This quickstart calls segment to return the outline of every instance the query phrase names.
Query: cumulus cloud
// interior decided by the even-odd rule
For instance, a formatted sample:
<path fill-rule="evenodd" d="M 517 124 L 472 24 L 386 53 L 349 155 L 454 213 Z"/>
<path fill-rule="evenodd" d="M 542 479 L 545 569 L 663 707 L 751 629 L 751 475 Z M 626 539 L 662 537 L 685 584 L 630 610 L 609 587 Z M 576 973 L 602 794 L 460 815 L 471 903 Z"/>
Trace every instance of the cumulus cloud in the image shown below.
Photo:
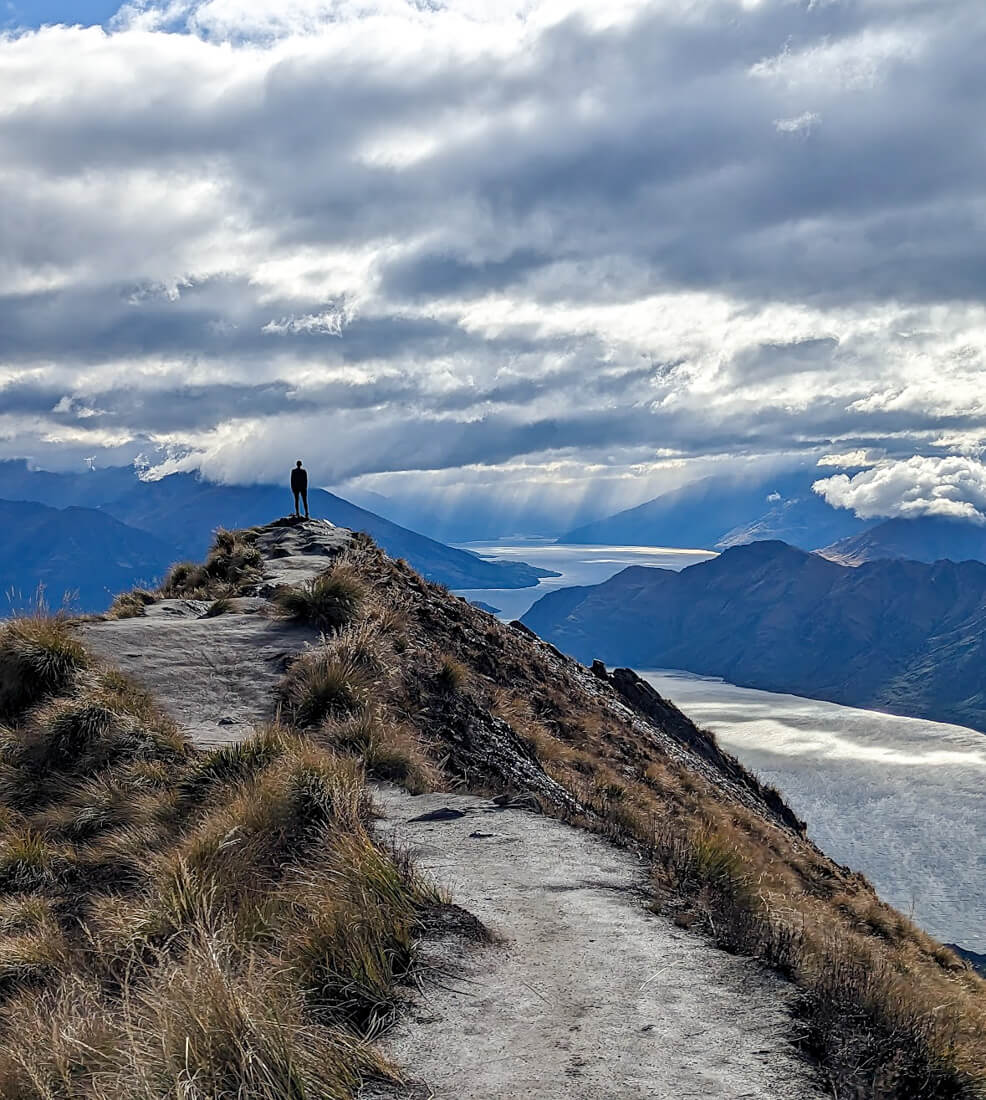
<path fill-rule="evenodd" d="M 986 314 L 978 229 L 986 196 L 986 151 L 977 137 L 986 78 L 979 58 L 986 11 L 978 0 L 938 2 L 823 4 L 730 0 L 460 0 L 451 6 L 408 0 L 141 0 L 123 5 L 109 28 L 48 27 L 0 37 L 0 333 L 0 453 L 49 460 L 142 453 L 230 479 L 279 476 L 288 438 L 320 481 L 448 474 L 466 485 L 470 469 L 519 471 L 531 484 L 550 485 L 562 464 L 599 483 L 635 484 L 643 500 L 666 464 L 783 456 L 808 462 L 859 452 L 898 459 L 986 436 Z"/>
<path fill-rule="evenodd" d="M 967 457 L 927 457 L 915 456 L 903 461 L 885 461 L 852 477 L 842 474 L 814 482 L 813 490 L 834 507 L 852 509 L 860 518 L 942 516 L 986 524 L 986 464 Z"/>

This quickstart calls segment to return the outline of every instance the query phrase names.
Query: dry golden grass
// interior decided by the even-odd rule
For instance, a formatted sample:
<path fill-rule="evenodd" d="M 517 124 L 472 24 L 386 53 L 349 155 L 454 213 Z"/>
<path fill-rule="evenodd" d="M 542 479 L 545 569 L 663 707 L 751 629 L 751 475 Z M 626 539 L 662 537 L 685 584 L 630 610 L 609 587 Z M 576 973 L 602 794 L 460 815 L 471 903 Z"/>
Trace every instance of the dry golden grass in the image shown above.
<path fill-rule="evenodd" d="M 28 708 L 49 697 L 69 688 L 78 674 L 89 662 L 71 622 L 64 617 L 39 615 L 14 619 L 0 625 L 0 722 L 17 721 Z"/>
<path fill-rule="evenodd" d="M 215 600 L 246 594 L 260 581 L 263 557 L 255 545 L 256 532 L 251 529 L 232 531 L 220 528 L 216 533 L 212 549 L 202 565 L 187 561 L 176 563 L 171 567 L 159 590 L 161 596 L 168 598 L 182 598 Z"/>
<path fill-rule="evenodd" d="M 68 648 L 70 671 L 35 686 L 0 740 L 0 1094 L 12 1100 L 159 1100 L 164 1097 L 206 1100 L 222 1096 L 296 1100 L 351 1097 L 366 1077 L 393 1075 L 366 1042 L 398 1009 L 425 915 L 442 900 L 399 855 L 378 848 L 368 832 L 371 810 L 362 761 L 275 723 L 243 743 L 195 754 L 145 692 L 88 658 L 61 623 L 29 624 L 29 643 Z M 348 640 L 352 660 L 369 640 L 358 633 Z"/>
<path fill-rule="evenodd" d="M 344 718 L 331 718 L 325 721 L 319 731 L 319 740 L 341 751 L 353 754 L 361 760 L 368 774 L 376 779 L 396 783 L 414 794 L 441 789 L 442 781 L 439 771 L 430 760 L 419 738 L 410 727 L 376 708 L 370 708 L 362 713 Z"/>
<path fill-rule="evenodd" d="M 136 588 L 128 592 L 117 595 L 114 599 L 106 616 L 111 619 L 120 619 L 146 616 L 146 608 L 156 602 L 157 598 L 154 593 L 142 588 Z"/>
<path fill-rule="evenodd" d="M 282 617 L 312 626 L 318 630 L 327 632 L 341 629 L 358 615 L 365 598 L 365 590 L 356 572 L 348 562 L 338 562 L 321 574 L 300 586 L 283 588 L 273 598 L 274 607 Z"/>

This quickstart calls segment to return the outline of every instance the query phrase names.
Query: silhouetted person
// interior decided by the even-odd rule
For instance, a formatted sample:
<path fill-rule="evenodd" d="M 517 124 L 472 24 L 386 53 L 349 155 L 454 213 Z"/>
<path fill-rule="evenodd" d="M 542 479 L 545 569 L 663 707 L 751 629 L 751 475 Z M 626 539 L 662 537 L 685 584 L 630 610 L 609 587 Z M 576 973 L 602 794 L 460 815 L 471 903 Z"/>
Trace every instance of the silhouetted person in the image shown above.
<path fill-rule="evenodd" d="M 290 484 L 294 496 L 295 510 L 295 515 L 300 517 L 299 498 L 303 502 L 305 518 L 309 518 L 309 511 L 307 498 L 308 478 L 307 471 L 303 468 L 302 461 L 298 460 L 295 468 L 291 471 Z"/>

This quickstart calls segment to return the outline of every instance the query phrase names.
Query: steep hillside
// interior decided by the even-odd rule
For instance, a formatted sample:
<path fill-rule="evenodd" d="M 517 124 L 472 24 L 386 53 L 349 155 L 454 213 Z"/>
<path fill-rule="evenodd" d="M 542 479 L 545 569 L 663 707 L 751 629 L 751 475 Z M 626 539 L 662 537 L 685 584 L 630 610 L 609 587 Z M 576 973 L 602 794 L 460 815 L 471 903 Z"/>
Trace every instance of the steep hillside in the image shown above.
<path fill-rule="evenodd" d="M 569 531 L 558 539 L 562 542 L 623 545 L 648 545 L 716 549 L 764 539 L 780 539 L 809 550 L 857 532 L 867 526 L 850 512 L 832 508 L 811 491 L 812 474 L 803 472 L 784 474 L 754 483 L 708 478 L 694 482 L 638 506 Z"/>
<path fill-rule="evenodd" d="M 160 579 L 176 555 L 172 546 L 148 533 L 129 526 L 104 513 L 89 508 L 71 507 L 56 509 L 32 502 L 0 500 L 0 614 L 31 606 L 36 601 L 40 585 L 48 603 L 57 608 L 66 600 L 74 610 L 103 611 L 117 592 L 136 583 L 153 584 Z"/>
<path fill-rule="evenodd" d="M 888 558 L 898 558 L 930 563 L 946 559 L 957 562 L 972 560 L 986 562 L 986 527 L 977 523 L 943 517 L 926 516 L 912 519 L 894 519 L 885 521 L 870 528 L 857 535 L 839 540 L 818 551 L 824 557 L 848 566 L 855 566 L 871 561 Z"/>
<path fill-rule="evenodd" d="M 736 684 L 959 723 L 986 730 L 986 683 L 983 679 L 986 614 L 986 566 L 976 562 L 923 564 L 904 561 L 876 561 L 852 569 L 774 541 L 729 549 L 717 558 L 676 572 L 632 566 L 598 586 L 549 594 L 532 607 L 523 621 L 540 635 L 583 660 L 596 657 L 641 668 L 675 668 L 724 678 Z"/>
<path fill-rule="evenodd" d="M 0 996 L 0 1093 L 26 1098 L 174 1095 L 198 1079 L 202 1095 L 249 1095 L 281 1100 L 350 1095 L 353 1080 L 377 1077 L 372 1096 L 566 1096 L 575 1078 L 603 1096 L 685 1095 L 701 1087 L 719 1095 L 798 1100 L 830 1095 L 906 1099 L 977 1096 L 984 1077 L 983 984 L 958 958 L 877 899 L 867 882 L 813 848 L 791 811 L 684 715 L 626 669 L 584 668 L 518 626 L 508 626 L 426 581 L 367 540 L 323 523 L 286 521 L 251 531 L 222 534 L 203 567 L 172 571 L 165 592 L 116 602 L 121 618 L 86 625 L 79 644 L 62 624 L 13 624 L 0 639 L 0 703 L 11 729 L 3 744 L 4 788 L 19 800 L 2 836 L 13 883 L 52 913 L 46 968 L 17 972 Z M 419 879 L 404 857 L 395 867 L 367 848 L 367 809 L 357 788 L 362 773 L 418 793 L 380 790 L 381 838 L 395 838 L 491 928 L 495 942 Z M 45 1045 L 43 1021 L 57 1010 L 57 1035 L 83 1035 L 87 1050 L 72 1061 L 72 1087 L 58 1091 L 66 1047 Z M 380 1055 L 357 1041 L 397 1023 L 386 1048 L 417 1085 L 395 1093 Z M 44 875 L 23 875 L 25 844 L 44 837 Z M 0 960 L 25 949 L 17 923 L 0 924 Z M 163 714 L 122 686 L 112 662 L 159 698 Z M 791 1060 L 781 1034 L 787 1028 L 823 1080 Z M 11 677 L 11 668 L 63 669 L 55 682 Z M 741 957 L 757 957 L 792 980 L 787 987 Z M 318 810 L 312 831 L 301 826 L 301 797 Z M 143 945 L 136 971 L 123 963 L 134 942 Z M 157 1092 L 135 1092 L 134 1073 L 153 1081 Z M 136 974 L 121 1001 L 119 972 Z M 230 1035 L 232 1003 L 244 1027 Z M 417 971 L 421 994 L 401 983 Z M 196 1021 L 182 1047 L 183 1019 Z"/>

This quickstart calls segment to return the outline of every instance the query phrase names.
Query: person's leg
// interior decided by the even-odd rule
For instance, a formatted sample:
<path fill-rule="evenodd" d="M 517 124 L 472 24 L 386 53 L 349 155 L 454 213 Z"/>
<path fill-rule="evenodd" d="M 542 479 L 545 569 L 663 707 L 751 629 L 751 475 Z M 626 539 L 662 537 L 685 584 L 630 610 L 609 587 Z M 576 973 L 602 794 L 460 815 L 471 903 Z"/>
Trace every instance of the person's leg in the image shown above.
<path fill-rule="evenodd" d="M 300 493 L 296 489 L 294 492 L 294 508 L 296 516 L 300 516 L 299 501 Z"/>
<path fill-rule="evenodd" d="M 309 518 L 309 509 L 307 497 L 307 489 L 302 491 L 302 495 L 304 506 L 305 518 Z"/>

